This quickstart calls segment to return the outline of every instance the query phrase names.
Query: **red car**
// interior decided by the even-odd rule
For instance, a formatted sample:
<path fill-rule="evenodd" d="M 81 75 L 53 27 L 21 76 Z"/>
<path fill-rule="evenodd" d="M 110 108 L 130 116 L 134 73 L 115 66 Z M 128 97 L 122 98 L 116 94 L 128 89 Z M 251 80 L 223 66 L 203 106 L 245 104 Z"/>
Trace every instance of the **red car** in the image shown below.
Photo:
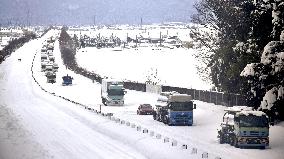
<path fill-rule="evenodd" d="M 155 112 L 154 111 L 153 107 L 149 104 L 140 104 L 138 108 L 137 113 L 139 115 L 144 115 L 142 114 L 147 115 L 149 115 L 147 114 L 151 115 Z"/>

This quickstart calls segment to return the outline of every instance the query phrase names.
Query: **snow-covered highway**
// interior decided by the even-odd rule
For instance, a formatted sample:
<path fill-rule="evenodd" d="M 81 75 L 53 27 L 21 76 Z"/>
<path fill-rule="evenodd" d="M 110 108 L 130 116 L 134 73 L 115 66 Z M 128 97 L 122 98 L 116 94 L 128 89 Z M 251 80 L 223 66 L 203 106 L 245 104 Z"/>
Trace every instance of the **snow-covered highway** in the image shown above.
<path fill-rule="evenodd" d="M 25 148 L 14 152 L 19 154 L 14 154 L 13 147 L 10 151 L 5 152 L 1 148 L 0 153 L 3 159 L 14 158 L 31 158 L 34 151 L 40 153 L 34 158 L 42 158 L 46 157 L 57 158 L 145 158 L 145 156 L 141 154 L 130 146 L 125 144 L 121 141 L 118 141 L 122 138 L 113 138 L 108 131 L 104 132 L 98 125 L 107 121 L 97 116 L 83 111 L 80 109 L 76 110 L 76 106 L 63 100 L 50 96 L 44 92 L 36 85 L 31 77 L 31 73 L 30 69 L 31 65 L 31 59 L 33 55 L 41 46 L 42 39 L 32 41 L 16 52 L 13 56 L 17 56 L 23 59 L 21 62 L 17 62 L 17 58 L 9 58 L 1 67 L 1 72 L 2 76 L 1 81 L 1 105 L 7 109 L 13 112 L 18 119 L 17 121 L 28 131 L 30 131 L 32 136 L 27 136 L 40 143 L 35 145 L 27 152 Z M 0 143 L 1 147 L 9 144 L 9 139 L 7 143 L 4 142 Z M 17 150 L 17 141 L 14 141 L 15 147 Z M 85 116 L 90 116 L 89 120 L 85 119 Z M 18 133 L 17 129 L 11 133 Z"/>
<path fill-rule="evenodd" d="M 78 102 L 97 109 L 101 103 L 100 92 L 100 84 L 91 82 L 91 80 L 75 74 L 64 67 L 61 60 L 58 41 L 55 42 L 55 51 L 54 49 L 55 60 L 59 65 L 59 71 L 57 74 L 57 83 L 53 84 L 47 84 L 45 75 L 40 71 L 40 50 L 43 42 L 47 37 L 58 34 L 60 30 L 52 30 L 42 38 L 30 42 L 19 49 L 3 62 L 0 66 L 0 118 L 1 122 L 0 126 L 0 159 L 37 158 L 44 158 L 73 159 L 81 158 L 85 159 L 92 158 L 158 158 L 201 158 L 201 153 L 208 152 L 210 158 L 220 157 L 233 159 L 244 158 L 257 158 L 261 159 L 272 158 L 282 158 L 281 152 L 284 148 L 284 132 L 283 123 L 270 129 L 270 148 L 265 150 L 245 149 L 237 149 L 228 145 L 220 145 L 217 140 L 217 128 L 222 117 L 224 107 L 197 101 L 196 100 L 197 108 L 194 112 L 194 125 L 191 127 L 184 126 L 172 127 L 167 126 L 162 123 L 153 120 L 151 116 L 140 116 L 136 115 L 136 110 L 139 103 L 149 103 L 154 104 L 157 98 L 156 94 L 128 90 L 126 97 L 126 103 L 124 107 L 102 107 L 102 111 L 114 113 L 114 116 L 136 124 L 170 138 L 177 140 L 179 145 L 175 147 L 156 138 L 149 135 L 138 132 L 134 129 L 114 122 L 107 118 L 85 109 L 80 106 L 51 95 L 43 91 L 33 80 L 32 76 L 31 67 L 35 78 L 43 88 L 58 95 L 63 96 Z M 65 87 L 61 86 L 61 76 L 68 74 L 74 77 L 74 85 Z M 192 154 L 190 149 L 185 150 L 180 148 L 180 144 L 186 144 L 193 148 L 197 148 L 199 154 Z M 35 54 L 35 62 L 32 68 L 32 63 Z M 20 63 L 17 58 L 22 58 Z"/>

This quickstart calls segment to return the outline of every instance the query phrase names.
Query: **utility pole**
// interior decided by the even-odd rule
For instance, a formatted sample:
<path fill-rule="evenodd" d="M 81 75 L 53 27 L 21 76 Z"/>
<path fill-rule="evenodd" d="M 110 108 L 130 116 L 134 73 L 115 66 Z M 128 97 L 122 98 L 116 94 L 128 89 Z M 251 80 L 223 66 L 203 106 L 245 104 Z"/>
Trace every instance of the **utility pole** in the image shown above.
<path fill-rule="evenodd" d="M 142 30 L 143 21 L 142 16 L 140 20 L 141 30 Z"/>
<path fill-rule="evenodd" d="M 26 14 L 26 24 L 28 28 L 31 24 L 30 20 L 31 16 L 30 9 L 29 7 Z"/>
<path fill-rule="evenodd" d="M 162 46 L 161 42 L 162 44 L 162 35 L 160 30 L 160 47 Z"/>
<path fill-rule="evenodd" d="M 137 49 L 137 45 L 138 39 L 136 34 L 136 36 L 136 47 Z"/>
<path fill-rule="evenodd" d="M 96 15 L 94 15 L 93 19 L 93 23 L 95 27 L 96 25 Z"/>
<path fill-rule="evenodd" d="M 128 32 L 127 35 L 126 41 L 128 44 Z"/>

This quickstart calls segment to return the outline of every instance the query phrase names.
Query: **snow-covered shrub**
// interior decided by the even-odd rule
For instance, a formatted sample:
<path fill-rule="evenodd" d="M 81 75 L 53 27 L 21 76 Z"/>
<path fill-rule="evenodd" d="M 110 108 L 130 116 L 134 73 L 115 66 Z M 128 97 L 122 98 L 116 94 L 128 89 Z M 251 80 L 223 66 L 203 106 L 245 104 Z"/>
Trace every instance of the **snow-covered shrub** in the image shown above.
<path fill-rule="evenodd" d="M 264 17 L 267 24 L 266 26 L 272 26 L 272 30 L 270 31 L 269 35 L 265 35 L 272 38 L 264 44 L 266 44 L 262 51 L 259 63 L 252 63 L 247 65 L 242 71 L 241 76 L 246 77 L 248 81 L 250 88 L 251 100 L 251 104 L 256 108 L 265 112 L 269 115 L 271 119 L 275 117 L 279 119 L 284 120 L 284 109 L 283 105 L 284 101 L 283 97 L 284 79 L 284 2 L 279 0 L 272 1 L 265 0 L 261 1 L 254 1 L 255 11 L 251 14 L 257 17 Z M 261 27 L 253 27 L 252 32 L 259 29 Z M 259 23 L 258 20 L 254 22 Z"/>
<path fill-rule="evenodd" d="M 156 85 L 160 83 L 161 81 L 159 77 L 158 76 L 158 70 L 153 68 L 151 68 L 150 71 L 149 70 L 147 77 L 146 75 L 146 79 L 147 79 L 145 83 L 147 84 L 151 84 Z"/>
<path fill-rule="evenodd" d="M 278 118 L 282 118 L 284 114 L 283 103 L 284 103 L 283 99 L 284 93 L 283 95 L 284 83 L 284 41 L 270 41 L 265 47 L 262 54 L 260 63 L 252 63 L 247 65 L 242 72 L 241 76 L 247 77 L 251 88 L 251 92 L 253 95 L 252 100 L 254 97 L 256 101 L 260 101 L 260 103 L 254 103 L 258 105 L 254 107 L 267 112 L 270 117 L 273 118 L 279 114 Z"/>
<path fill-rule="evenodd" d="M 280 38 L 281 41 L 284 41 L 284 29 L 281 33 Z"/>

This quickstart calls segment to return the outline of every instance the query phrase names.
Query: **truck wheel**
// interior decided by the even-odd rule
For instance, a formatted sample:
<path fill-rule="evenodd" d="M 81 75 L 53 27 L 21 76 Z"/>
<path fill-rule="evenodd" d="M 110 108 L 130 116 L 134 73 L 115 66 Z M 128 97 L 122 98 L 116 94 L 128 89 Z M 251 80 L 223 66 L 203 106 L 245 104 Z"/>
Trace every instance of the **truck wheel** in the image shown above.
<path fill-rule="evenodd" d="M 162 121 L 163 121 L 164 124 L 168 124 L 168 122 L 167 117 L 163 117 Z"/>
<path fill-rule="evenodd" d="M 172 126 L 174 124 L 170 123 L 170 121 L 168 117 L 167 117 L 165 118 L 167 125 Z"/>
<path fill-rule="evenodd" d="M 137 115 L 140 115 L 139 111 L 137 111 Z"/>
<path fill-rule="evenodd" d="M 102 102 L 106 107 L 106 102 L 104 98 L 102 98 Z"/>
<path fill-rule="evenodd" d="M 234 140 L 234 147 L 239 148 L 237 137 L 235 137 Z"/>
<path fill-rule="evenodd" d="M 229 139 L 229 143 L 232 147 L 234 144 L 234 139 L 235 138 L 231 137 Z"/>
<path fill-rule="evenodd" d="M 261 150 L 265 149 L 265 146 L 260 146 L 259 149 L 263 149 Z"/>
<path fill-rule="evenodd" d="M 156 116 L 157 121 L 161 122 L 161 119 L 159 115 Z"/>
<path fill-rule="evenodd" d="M 237 142 L 236 139 L 235 135 L 229 137 L 229 142 L 231 146 L 235 146 L 235 142 Z"/>
<path fill-rule="evenodd" d="M 224 144 L 224 139 L 223 135 L 220 135 L 220 142 L 219 140 L 220 144 Z"/>

